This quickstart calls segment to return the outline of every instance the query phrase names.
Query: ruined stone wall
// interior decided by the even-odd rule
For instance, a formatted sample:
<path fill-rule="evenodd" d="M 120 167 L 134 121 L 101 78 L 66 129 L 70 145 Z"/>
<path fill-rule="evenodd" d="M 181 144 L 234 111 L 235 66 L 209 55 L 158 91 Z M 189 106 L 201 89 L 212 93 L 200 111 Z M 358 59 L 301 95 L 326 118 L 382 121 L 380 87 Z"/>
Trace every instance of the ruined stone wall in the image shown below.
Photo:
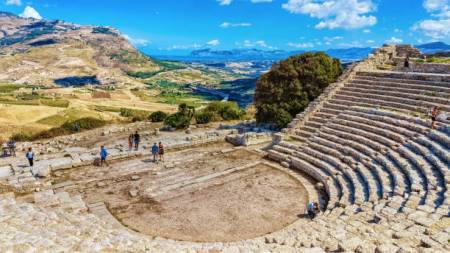
<path fill-rule="evenodd" d="M 429 63 L 422 63 L 412 62 L 411 64 L 410 62 L 410 67 L 407 71 L 426 73 L 448 74 L 450 74 L 450 64 Z"/>

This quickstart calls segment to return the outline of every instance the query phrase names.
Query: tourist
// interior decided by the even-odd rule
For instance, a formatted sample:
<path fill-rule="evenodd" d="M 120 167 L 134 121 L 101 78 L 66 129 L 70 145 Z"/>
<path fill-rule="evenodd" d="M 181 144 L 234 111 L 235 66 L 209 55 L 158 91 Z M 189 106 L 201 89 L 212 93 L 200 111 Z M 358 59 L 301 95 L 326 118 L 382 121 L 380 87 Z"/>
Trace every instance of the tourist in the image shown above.
<path fill-rule="evenodd" d="M 128 138 L 129 150 L 131 151 L 133 147 L 134 135 L 135 134 L 130 134 Z"/>
<path fill-rule="evenodd" d="M 159 149 L 156 143 L 154 143 L 151 149 L 151 150 L 153 157 L 153 162 L 154 162 L 158 161 L 156 159 L 159 152 Z"/>
<path fill-rule="evenodd" d="M 26 158 L 28 159 L 29 165 L 31 168 L 34 164 L 34 154 L 31 147 L 28 150 L 27 154 L 26 152 Z"/>
<path fill-rule="evenodd" d="M 108 167 L 109 165 L 106 160 L 106 159 L 108 155 L 107 149 L 106 149 L 104 145 L 101 146 L 100 155 L 101 158 L 100 165 L 102 168 L 104 162 Z"/>
<path fill-rule="evenodd" d="M 307 213 L 308 215 L 312 220 L 315 216 L 315 209 L 314 202 L 309 202 L 307 206 Z"/>
<path fill-rule="evenodd" d="M 408 55 L 405 59 L 404 63 L 404 67 L 409 69 L 410 65 L 409 61 L 409 57 Z"/>
<path fill-rule="evenodd" d="M 435 122 L 439 114 L 439 108 L 438 106 L 434 106 L 431 112 L 431 128 L 434 129 L 435 129 Z"/>
<path fill-rule="evenodd" d="M 159 142 L 158 149 L 159 149 L 158 154 L 159 152 L 159 159 L 160 161 L 164 161 L 164 147 L 162 143 L 163 142 Z"/>
<path fill-rule="evenodd" d="M 16 155 L 16 141 L 13 139 L 12 139 L 8 142 L 8 146 L 10 153 L 10 155 L 15 157 Z"/>
<path fill-rule="evenodd" d="M 315 216 L 320 213 L 320 208 L 318 203 L 316 202 L 314 202 L 314 212 Z"/>
<path fill-rule="evenodd" d="M 140 136 L 138 132 L 136 131 L 133 137 L 134 137 L 133 140 L 134 138 L 135 150 L 137 151 L 139 147 L 140 140 Z"/>

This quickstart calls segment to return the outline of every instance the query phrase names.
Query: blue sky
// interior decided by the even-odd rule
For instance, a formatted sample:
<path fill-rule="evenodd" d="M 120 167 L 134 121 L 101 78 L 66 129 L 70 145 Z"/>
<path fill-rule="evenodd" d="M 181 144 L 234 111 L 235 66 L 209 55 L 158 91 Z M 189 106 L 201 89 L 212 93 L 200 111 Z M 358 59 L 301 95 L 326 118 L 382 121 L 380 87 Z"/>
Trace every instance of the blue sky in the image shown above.
<path fill-rule="evenodd" d="M 134 1 L 114 0 L 72 0 L 0 0 L 0 10 L 28 16 L 41 17 L 45 19 L 59 19 L 85 25 L 103 25 L 115 27 L 128 36 L 133 43 L 144 51 L 151 54 L 184 54 L 195 49 L 210 47 L 216 49 L 246 48 L 298 50 L 357 47 L 374 47 L 386 43 L 410 43 L 415 44 L 436 41 L 450 42 L 450 0 L 153 0 L 149 1 L 139 0 Z"/>

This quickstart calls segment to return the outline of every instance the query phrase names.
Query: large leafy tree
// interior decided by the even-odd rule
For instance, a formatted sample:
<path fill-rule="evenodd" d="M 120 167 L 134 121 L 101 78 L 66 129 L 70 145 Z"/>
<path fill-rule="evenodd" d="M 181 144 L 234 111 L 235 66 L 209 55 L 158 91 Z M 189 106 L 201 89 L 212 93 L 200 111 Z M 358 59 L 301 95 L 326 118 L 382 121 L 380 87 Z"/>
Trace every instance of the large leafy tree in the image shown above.
<path fill-rule="evenodd" d="M 279 128 L 285 127 L 292 119 L 296 114 L 304 110 L 310 102 L 320 95 L 329 84 L 335 82 L 342 73 L 342 68 L 339 60 L 330 57 L 322 52 L 310 52 L 299 55 L 290 57 L 285 60 L 273 65 L 269 72 L 265 73 L 258 79 L 254 97 L 254 101 L 257 111 L 256 118 L 259 123 L 269 123 L 273 124 Z"/>

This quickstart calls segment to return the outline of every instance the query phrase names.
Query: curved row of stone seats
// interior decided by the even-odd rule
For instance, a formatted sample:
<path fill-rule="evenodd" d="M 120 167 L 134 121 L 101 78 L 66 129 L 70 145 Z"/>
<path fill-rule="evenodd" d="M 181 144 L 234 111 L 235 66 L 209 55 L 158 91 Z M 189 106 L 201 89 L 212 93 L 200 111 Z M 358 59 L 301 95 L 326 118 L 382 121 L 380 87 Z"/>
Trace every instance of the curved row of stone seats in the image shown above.
<path fill-rule="evenodd" d="M 415 145 L 413 149 L 409 149 L 404 146 L 400 146 L 396 147 L 398 152 L 399 153 L 408 158 L 417 170 L 417 176 L 422 177 L 422 182 L 426 187 L 428 191 L 428 195 L 426 199 L 427 203 L 431 205 L 435 202 L 439 202 L 443 197 L 443 193 L 445 190 L 444 176 L 439 169 L 435 168 L 422 157 L 430 157 L 429 152 L 425 152 L 411 141 L 402 138 L 402 137 L 391 130 L 386 130 L 384 124 L 379 124 L 375 121 L 361 119 L 355 116 L 351 116 L 344 114 L 340 114 L 337 119 L 343 119 L 347 121 L 346 123 L 375 134 L 382 136 L 386 136 L 390 139 L 393 139 L 402 143 L 408 141 L 408 144 Z M 427 159 L 430 160 L 436 161 L 436 159 Z M 385 137 L 379 137 L 379 139 L 383 139 Z M 417 153 L 416 155 L 413 151 Z M 430 197 L 430 192 L 432 193 Z"/>
<path fill-rule="evenodd" d="M 352 79 L 348 83 L 355 86 L 368 87 L 376 87 L 382 90 L 393 91 L 403 91 L 408 93 L 417 92 L 420 94 L 424 94 L 435 95 L 439 97 L 445 97 L 444 94 L 450 93 L 450 88 L 446 82 L 442 82 L 435 86 L 436 83 L 422 82 L 424 83 L 416 83 L 416 84 L 406 81 L 402 79 L 378 78 L 373 78 L 361 76 L 356 76 Z"/>
<path fill-rule="evenodd" d="M 350 200 L 344 203 L 346 204 L 351 203 L 351 204 L 358 203 L 362 203 L 370 199 L 375 200 L 377 199 L 376 195 L 376 191 L 370 190 L 367 186 L 367 181 L 370 181 L 362 174 L 360 172 L 353 169 L 347 164 L 336 157 L 332 150 L 322 146 L 313 144 L 303 147 L 297 147 L 283 142 L 273 148 L 279 151 L 279 146 L 287 148 L 300 150 L 297 152 L 292 152 L 291 154 L 300 159 L 305 159 L 303 154 L 307 154 L 319 160 L 322 167 L 326 166 L 331 171 L 336 171 L 335 174 L 340 175 L 344 179 L 344 183 L 349 190 L 349 194 L 344 195 L 344 199 Z M 374 186 L 376 184 L 370 184 Z M 378 188 L 376 187 L 372 189 Z"/>
<path fill-rule="evenodd" d="M 371 86 L 358 86 L 354 84 L 350 84 L 340 93 L 345 95 L 354 96 L 360 96 L 360 94 L 370 94 L 374 98 L 378 98 L 393 97 L 400 97 L 412 100 L 418 100 L 422 101 L 422 105 L 429 107 L 436 105 L 440 105 L 444 111 L 449 111 L 449 107 L 447 106 L 449 99 L 445 97 L 439 97 L 433 93 L 434 94 L 425 93 L 430 95 L 421 94 L 416 90 L 390 90 L 387 88 L 380 89 L 379 87 Z M 414 101 L 414 105 L 418 102 Z M 424 92 L 423 90 L 420 92 Z"/>
<path fill-rule="evenodd" d="M 332 173 L 334 167 L 338 176 L 341 172 L 347 181 L 352 203 L 367 200 L 373 201 L 382 197 L 384 193 L 391 195 L 390 189 L 395 189 L 396 195 L 404 197 L 401 204 L 391 204 L 398 208 L 427 206 L 437 210 L 445 201 L 445 193 L 447 192 L 449 171 L 448 164 L 449 153 L 447 148 L 439 142 L 435 143 L 436 138 L 446 144 L 449 136 L 440 128 L 447 130 L 446 125 L 441 126 L 436 130 L 430 130 L 426 121 L 421 119 L 392 112 L 386 112 L 374 109 L 355 107 L 339 115 L 326 124 L 302 146 L 295 146 L 281 142 L 273 148 L 281 152 L 316 165 L 319 170 L 325 168 Z M 352 168 L 352 162 L 360 162 L 354 174 L 347 171 L 348 167 Z M 352 152 L 343 148 L 346 144 L 352 148 Z M 344 159 L 344 154 L 350 154 L 350 158 Z M 442 210 L 449 206 L 444 205 Z M 428 136 L 434 136 L 433 140 Z M 314 158 L 321 161 L 313 161 Z"/>
<path fill-rule="evenodd" d="M 291 166 L 299 170 L 323 184 L 324 189 L 328 197 L 328 201 L 327 207 L 331 209 L 341 203 L 340 201 L 343 197 L 343 193 L 342 186 L 339 181 L 336 177 L 331 176 L 322 169 L 311 163 L 302 159 L 292 156 L 294 150 L 285 149 L 281 146 L 275 146 L 275 148 L 268 151 L 268 157 L 274 160 L 279 162 L 283 165 Z"/>
<path fill-rule="evenodd" d="M 434 83 L 438 86 L 448 87 L 448 83 L 450 82 L 450 75 L 446 74 L 423 73 L 413 72 L 406 72 L 384 71 L 358 71 L 357 76 L 368 79 L 377 80 L 382 80 L 380 79 L 389 80 L 396 80 L 400 82 L 415 84 L 430 84 Z"/>
<path fill-rule="evenodd" d="M 279 243 L 296 247 L 319 247 L 328 252 L 378 252 L 382 253 L 401 252 L 414 252 L 441 253 L 450 251 L 448 240 L 450 236 L 450 230 L 446 224 L 448 220 L 423 211 L 418 211 L 410 213 L 405 213 L 390 207 L 388 201 L 382 200 L 377 204 L 365 203 L 361 205 L 352 205 L 344 208 L 337 207 L 318 216 L 314 220 L 302 219 L 294 228 L 299 232 L 293 233 L 288 231 L 267 236 L 266 242 L 273 243 Z"/>
<path fill-rule="evenodd" d="M 323 124 L 350 106 L 381 107 L 401 112 L 413 114 L 417 113 L 428 114 L 433 106 L 440 105 L 441 111 L 448 114 L 450 111 L 450 79 L 449 75 L 441 75 L 422 73 L 380 72 L 358 72 L 331 96 L 327 100 L 319 110 L 310 116 L 309 120 L 299 129 L 293 129 L 293 133 L 303 142 L 313 134 L 320 127 L 319 124 Z M 437 119 L 442 122 L 442 117 Z"/>

